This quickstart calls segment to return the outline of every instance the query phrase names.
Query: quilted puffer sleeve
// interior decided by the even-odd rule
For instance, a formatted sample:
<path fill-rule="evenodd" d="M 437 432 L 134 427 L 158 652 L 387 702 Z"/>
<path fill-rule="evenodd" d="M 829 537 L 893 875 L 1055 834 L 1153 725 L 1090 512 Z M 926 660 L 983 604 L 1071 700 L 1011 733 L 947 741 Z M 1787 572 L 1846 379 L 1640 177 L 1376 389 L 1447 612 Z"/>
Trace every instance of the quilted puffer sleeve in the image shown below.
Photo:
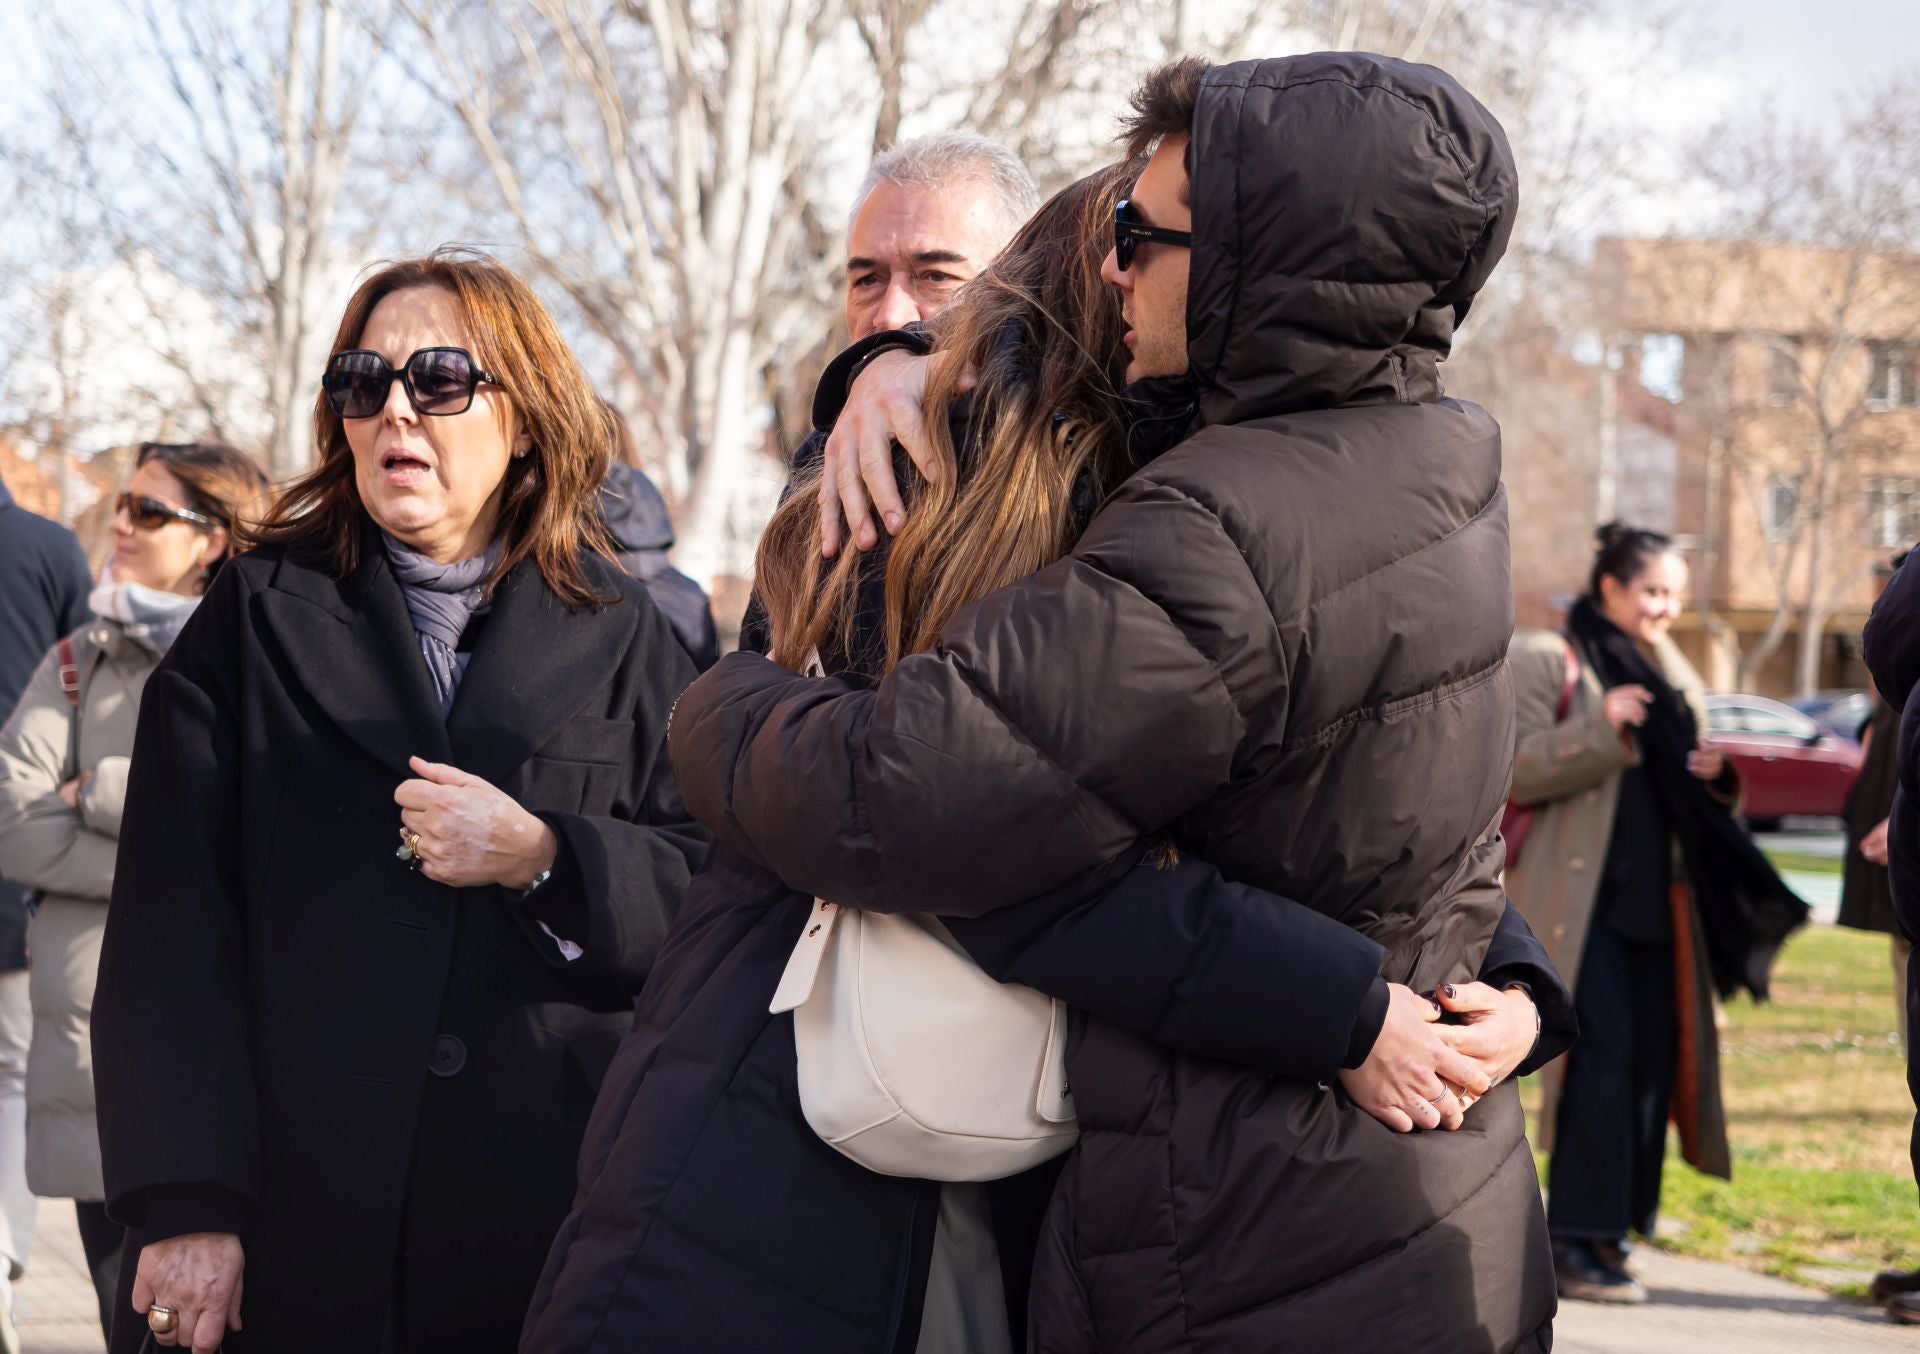
<path fill-rule="evenodd" d="M 732 654 L 682 695 L 669 734 L 670 752 L 688 807 L 725 844 L 769 866 L 794 888 L 867 909 L 975 915 L 1047 892 L 1177 818 L 1229 780 L 1249 711 L 1285 699 L 1285 664 L 1272 614 L 1239 549 L 1207 506 L 1171 486 L 1136 477 L 1097 515 L 1071 556 L 955 615 L 935 650 L 905 659 L 873 692 L 856 691 L 838 680 L 802 678 L 755 655 Z"/>

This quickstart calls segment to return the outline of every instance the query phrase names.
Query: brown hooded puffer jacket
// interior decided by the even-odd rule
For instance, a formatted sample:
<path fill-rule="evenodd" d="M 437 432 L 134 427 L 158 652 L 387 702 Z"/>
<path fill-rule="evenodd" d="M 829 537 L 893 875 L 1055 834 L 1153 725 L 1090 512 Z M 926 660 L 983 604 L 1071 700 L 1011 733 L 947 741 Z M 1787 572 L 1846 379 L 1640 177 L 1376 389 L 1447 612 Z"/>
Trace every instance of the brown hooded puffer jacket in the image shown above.
<path fill-rule="evenodd" d="M 1384 946 L 1383 977 L 1423 990 L 1473 976 L 1501 914 L 1499 816 L 1509 783 L 1515 716 L 1505 656 L 1513 615 L 1498 428 L 1483 410 L 1443 396 L 1436 366 L 1506 245 L 1516 205 L 1516 173 L 1501 127 L 1441 71 L 1354 53 L 1217 66 L 1205 79 L 1191 152 L 1194 229 L 1188 321 L 1194 430 L 1115 491 L 1068 558 L 958 614 L 934 651 L 908 658 L 871 693 L 734 654 L 683 694 L 669 736 L 676 774 L 695 816 L 795 887 L 866 909 L 976 915 L 1058 886 L 1159 830 L 1226 873 L 1344 919 Z M 1034 1282 L 1032 1348 L 1043 1353 L 1541 1348 L 1556 1300 L 1537 1187 L 1514 1086 L 1499 1087 L 1456 1132 L 1396 1136 L 1333 1088 L 1290 1082 L 1181 1054 L 1082 1020 L 1068 1055 L 1084 1135 L 1055 1197 Z M 1273 1019 L 1286 1020 L 1288 993 L 1274 992 Z"/>

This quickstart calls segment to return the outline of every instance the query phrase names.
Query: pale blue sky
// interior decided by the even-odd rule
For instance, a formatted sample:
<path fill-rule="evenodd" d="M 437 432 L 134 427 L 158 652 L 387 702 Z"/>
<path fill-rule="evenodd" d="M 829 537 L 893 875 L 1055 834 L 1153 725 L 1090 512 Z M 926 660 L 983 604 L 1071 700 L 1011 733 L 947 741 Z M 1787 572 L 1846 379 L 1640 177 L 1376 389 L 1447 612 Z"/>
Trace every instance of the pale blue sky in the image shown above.
<path fill-rule="evenodd" d="M 1773 95 L 1785 114 L 1819 119 L 1830 112 L 1838 95 L 1881 81 L 1903 66 L 1920 77 L 1920 4 L 1912 0 L 1702 0 L 1703 17 L 1726 46 L 1722 59 L 1712 64 L 1724 67 L 1739 98 Z"/>

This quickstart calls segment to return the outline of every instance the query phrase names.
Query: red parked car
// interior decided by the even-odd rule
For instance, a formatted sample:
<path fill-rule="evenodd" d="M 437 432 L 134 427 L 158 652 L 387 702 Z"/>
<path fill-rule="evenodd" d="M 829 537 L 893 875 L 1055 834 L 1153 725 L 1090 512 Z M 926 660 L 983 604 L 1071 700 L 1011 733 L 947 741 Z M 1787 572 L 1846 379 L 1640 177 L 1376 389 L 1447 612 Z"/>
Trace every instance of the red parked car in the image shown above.
<path fill-rule="evenodd" d="M 1763 831 L 1775 827 L 1783 816 L 1840 816 L 1861 764 L 1861 747 L 1852 739 L 1827 734 L 1808 716 L 1779 701 L 1753 694 L 1708 694 L 1709 739 L 1736 765 L 1744 784 L 1743 813 L 1750 825 Z"/>

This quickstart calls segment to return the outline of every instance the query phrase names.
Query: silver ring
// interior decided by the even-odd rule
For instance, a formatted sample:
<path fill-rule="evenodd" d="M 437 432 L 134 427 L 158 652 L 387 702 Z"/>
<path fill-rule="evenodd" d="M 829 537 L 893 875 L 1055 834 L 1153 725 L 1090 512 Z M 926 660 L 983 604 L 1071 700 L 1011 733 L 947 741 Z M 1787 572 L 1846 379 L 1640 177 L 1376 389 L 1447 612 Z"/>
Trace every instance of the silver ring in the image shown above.
<path fill-rule="evenodd" d="M 1443 1090 L 1438 1096 L 1428 1099 L 1427 1103 L 1437 1108 L 1440 1102 L 1453 1093 L 1453 1089 L 1449 1086 L 1443 1084 Z"/>

